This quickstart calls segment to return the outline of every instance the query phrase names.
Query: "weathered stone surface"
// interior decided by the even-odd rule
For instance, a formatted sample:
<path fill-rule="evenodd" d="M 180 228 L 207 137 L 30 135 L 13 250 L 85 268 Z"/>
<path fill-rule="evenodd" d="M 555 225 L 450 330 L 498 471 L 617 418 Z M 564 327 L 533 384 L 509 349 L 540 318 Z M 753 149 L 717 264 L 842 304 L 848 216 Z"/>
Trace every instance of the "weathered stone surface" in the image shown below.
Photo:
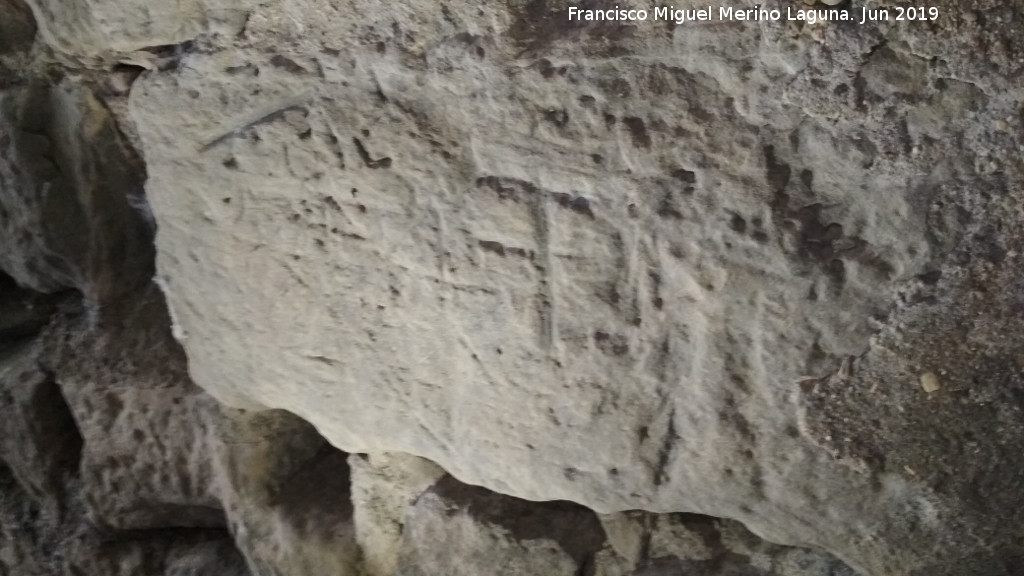
<path fill-rule="evenodd" d="M 907 289 L 891 322 L 873 341 L 870 350 L 853 364 L 847 378 L 832 377 L 811 382 L 805 397 L 804 426 L 810 436 L 838 458 L 865 469 L 890 471 L 914 479 L 926 488 L 920 511 L 904 521 L 926 528 L 939 523 L 969 531 L 1001 553 L 994 555 L 980 553 L 954 560 L 937 559 L 919 570 L 920 576 L 968 574 L 1009 575 L 1019 573 L 1023 555 L 1017 547 L 1017 532 L 1005 528 L 1016 525 L 1018 496 L 1024 487 L 1024 470 L 1015 464 L 1017 454 L 1024 449 L 1024 344 L 1019 336 L 1024 311 L 1019 270 L 1023 264 L 1019 250 L 1024 234 L 1019 203 L 1006 202 L 995 205 L 943 272 Z M 937 388 L 923 386 L 926 372 L 942 382 Z"/>
<path fill-rule="evenodd" d="M 32 500 L 15 481 L 8 468 L 0 461 L 0 576 L 81 576 L 94 574 L 108 576 L 249 576 L 243 559 L 224 530 L 201 530 L 195 531 L 153 530 L 130 533 L 114 533 L 98 531 L 83 516 L 73 497 L 64 513 L 57 515 Z"/>
<path fill-rule="evenodd" d="M 131 105 L 148 161 L 148 192 L 159 224 L 158 266 L 196 382 L 229 405 L 286 409 L 312 422 L 332 443 L 349 452 L 399 451 L 431 459 L 462 480 L 526 499 L 578 501 L 596 510 L 686 511 L 738 519 L 774 542 L 824 547 L 868 574 L 904 574 L 980 553 L 966 499 L 933 493 L 927 481 L 902 469 L 852 466 L 797 423 L 803 379 L 843 371 L 889 323 L 896 293 L 945 267 L 996 193 L 1014 198 L 1018 140 L 995 132 L 997 118 L 1015 135 L 1020 131 L 1020 64 L 998 56 L 1014 27 L 1002 21 L 976 36 L 966 15 L 998 4 L 936 2 L 945 17 L 933 25 L 796 26 L 768 23 L 693 25 L 562 25 L 565 3 L 413 3 L 399 11 L 356 0 L 340 4 L 309 0 L 285 7 L 255 8 L 243 34 L 203 53 L 185 54 L 176 70 L 144 75 L 133 89 Z M 945 421 L 928 418 L 919 430 L 942 429 Z"/>
<path fill-rule="evenodd" d="M 84 441 L 81 464 L 81 494 L 91 520 L 103 529 L 124 531 L 189 527 L 229 527 L 242 554 L 257 573 L 295 575 L 354 574 L 359 557 L 353 528 L 347 455 L 331 447 L 308 423 L 282 411 L 254 415 L 223 409 L 188 380 L 184 355 L 172 337 L 164 303 L 155 285 L 105 310 L 97 324 L 84 314 L 69 314 L 47 332 L 48 361 L 69 403 Z M 144 548 L 130 545 L 123 553 L 134 559 Z M 113 539 L 111 545 L 121 551 L 121 539 Z"/>
<path fill-rule="evenodd" d="M 216 530 L 176 532 L 170 529 L 135 535 L 122 535 L 115 537 L 95 535 L 82 536 L 72 544 L 65 570 L 70 575 L 102 574 L 112 576 L 248 576 L 249 572 L 242 557 L 224 532 Z"/>
<path fill-rule="evenodd" d="M 0 560 L 16 574 L 68 574 L 213 576 L 255 573 L 307 576 L 357 574 L 360 554 L 354 535 L 347 455 L 331 447 L 310 425 L 282 411 L 255 414 L 223 409 L 187 379 L 184 355 L 170 333 L 170 323 L 159 291 L 153 286 L 103 310 L 98 318 L 71 304 L 54 317 L 42 336 L 7 352 L 0 362 L 0 458 L 14 471 L 0 489 L 8 505 L 2 528 L 13 535 L 9 545 L 0 547 Z M 14 481 L 15 477 L 36 499 L 47 507 L 29 501 Z"/>
<path fill-rule="evenodd" d="M 419 498 L 406 516 L 397 574 L 412 576 L 468 576 L 491 572 L 517 576 L 535 575 L 570 576 L 586 573 L 604 544 L 605 536 L 595 513 L 578 505 L 565 502 L 531 503 L 462 484 L 448 476 Z"/>
<path fill-rule="evenodd" d="M 54 378 L 40 367 L 39 345 L 27 344 L 10 351 L 0 351 L 0 460 L 6 462 L 11 471 L 28 493 L 40 503 L 55 504 L 53 496 L 59 493 L 66 477 L 70 475 L 77 465 L 82 442 L 66 403 Z"/>
<path fill-rule="evenodd" d="M 105 302 L 141 286 L 151 278 L 150 227 L 130 204 L 131 197 L 142 201 L 144 170 L 133 150 L 126 146 L 110 114 L 85 84 L 69 79 L 54 85 L 34 81 L 27 86 L 0 91 L 0 246 L 0 268 L 22 285 L 46 293 L 72 288 L 78 289 L 95 303 Z"/>
<path fill-rule="evenodd" d="M 39 33 L 42 41 L 58 51 L 71 56 L 87 59 L 108 59 L 123 53 L 178 44 L 191 40 L 203 33 L 219 31 L 228 34 L 236 33 L 245 23 L 246 7 L 242 2 L 219 2 L 219 8 L 204 0 L 184 0 L 172 3 L 156 3 L 143 0 L 103 0 L 86 2 L 57 0 L 27 0 L 39 17 Z"/>
<path fill-rule="evenodd" d="M 651 576 L 683 574 L 696 576 L 726 574 L 789 576 L 856 576 L 855 572 L 835 558 L 824 552 L 773 545 L 758 538 L 737 522 L 685 514 L 666 514 L 660 515 L 638 512 L 626 512 L 602 517 L 601 520 L 611 546 L 624 561 L 625 573 L 640 576 Z"/>
<path fill-rule="evenodd" d="M 694 515 L 629 512 L 600 517 L 579 505 L 563 502 L 537 503 L 524 501 L 460 483 L 448 476 L 420 496 L 404 518 L 398 568 L 388 573 L 409 576 L 451 576 L 496 573 L 507 575 L 687 576 L 855 576 L 855 572 L 828 553 L 773 545 L 760 539 L 735 522 Z"/>
<path fill-rule="evenodd" d="M 397 573 L 399 556 L 406 513 L 419 496 L 437 481 L 445 475 L 444 471 L 431 462 L 410 455 L 391 453 L 387 454 L 353 455 L 348 458 L 352 474 L 351 481 L 353 515 L 358 543 L 362 552 L 363 572 L 366 576 L 390 576 Z"/>
<path fill-rule="evenodd" d="M 193 386 L 186 373 L 185 357 L 169 332 L 165 304 L 154 286 L 150 290 L 104 310 L 104 316 L 95 324 L 86 314 L 69 315 L 48 333 L 49 364 L 68 402 L 84 441 L 81 469 L 84 496 L 93 520 L 103 526 L 125 530 L 154 528 L 226 525 L 207 448 L 211 415 L 218 414 L 214 401 Z"/>
<path fill-rule="evenodd" d="M 349 481 L 348 455 L 332 447 L 307 423 L 283 410 L 257 414 L 228 411 L 220 422 L 216 439 L 210 446 L 221 483 L 223 501 L 236 542 L 256 574 L 289 576 L 358 575 L 360 553 L 355 536 Z"/>

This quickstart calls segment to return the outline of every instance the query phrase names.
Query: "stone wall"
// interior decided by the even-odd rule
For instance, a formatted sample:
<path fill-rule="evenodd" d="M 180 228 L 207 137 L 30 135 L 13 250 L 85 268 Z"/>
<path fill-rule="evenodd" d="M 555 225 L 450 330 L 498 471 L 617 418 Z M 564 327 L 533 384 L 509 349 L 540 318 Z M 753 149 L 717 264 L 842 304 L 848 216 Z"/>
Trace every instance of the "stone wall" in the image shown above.
<path fill-rule="evenodd" d="M 0 0 L 0 533 L 0 574 L 353 575 L 377 576 L 530 575 L 997 576 L 1019 574 L 1024 441 L 1021 259 L 1024 7 L 1012 2 L 934 0 L 940 18 L 924 22 L 569 22 L 564 0 L 382 4 L 366 0 L 289 0 L 274 3 Z M 855 15 L 891 4 L 845 0 L 835 8 Z M 806 2 L 770 0 L 765 8 L 806 8 Z"/>

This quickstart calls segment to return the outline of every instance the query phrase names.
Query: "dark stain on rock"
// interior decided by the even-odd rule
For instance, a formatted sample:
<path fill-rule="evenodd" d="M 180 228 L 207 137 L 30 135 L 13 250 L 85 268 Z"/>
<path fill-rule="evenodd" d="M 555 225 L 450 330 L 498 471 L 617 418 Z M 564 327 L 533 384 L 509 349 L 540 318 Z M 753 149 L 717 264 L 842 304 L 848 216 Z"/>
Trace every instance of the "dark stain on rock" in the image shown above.
<path fill-rule="evenodd" d="M 797 188 L 800 195 L 813 197 L 814 175 L 811 170 L 802 170 L 799 174 L 799 184 L 791 185 L 792 169 L 788 164 L 778 159 L 773 146 L 766 146 L 763 150 L 765 158 L 766 178 L 775 195 L 770 204 L 773 225 L 788 238 L 795 261 L 817 266 L 830 279 L 836 291 L 842 290 L 846 277 L 846 261 L 853 261 L 887 280 L 896 272 L 892 265 L 879 255 L 869 243 L 861 238 L 847 234 L 840 223 L 824 220 L 824 204 L 815 201 L 801 202 L 790 195 L 788 188 Z M 767 241 L 767 233 L 759 241 Z"/>
<path fill-rule="evenodd" d="M 501 243 L 493 241 L 483 240 L 479 240 L 478 244 L 483 250 L 494 253 L 500 256 L 505 257 L 505 248 Z"/>
<path fill-rule="evenodd" d="M 747 224 L 746 220 L 739 215 L 734 213 L 730 218 L 729 224 L 729 228 L 735 232 L 741 234 L 745 233 L 747 228 Z"/>
<path fill-rule="evenodd" d="M 596 331 L 594 334 L 594 341 L 599 350 L 607 355 L 619 357 L 626 355 L 629 351 L 629 346 L 625 337 L 620 334 L 612 334 L 602 331 Z"/>
<path fill-rule="evenodd" d="M 276 68 L 282 69 L 291 73 L 300 75 L 309 73 L 309 71 L 292 59 L 282 55 L 275 55 L 270 60 L 270 64 Z"/>
<path fill-rule="evenodd" d="M 658 458 L 654 475 L 654 482 L 655 486 L 660 486 L 666 483 L 670 478 L 668 472 L 668 468 L 675 445 L 675 442 L 680 438 L 677 433 L 674 422 L 675 410 L 672 410 L 669 415 L 668 428 L 662 440 L 658 453 Z"/>
<path fill-rule="evenodd" d="M 652 144 L 651 138 L 645 123 L 641 118 L 635 117 L 625 117 L 623 121 L 631 135 L 633 144 L 639 148 L 650 149 Z"/>
<path fill-rule="evenodd" d="M 542 52 L 561 40 L 570 40 L 585 35 L 592 50 L 607 55 L 617 54 L 622 50 L 616 45 L 622 40 L 631 36 L 634 25 L 616 21 L 591 22 L 568 19 L 568 7 L 574 6 L 582 10 L 593 9 L 627 9 L 626 5 L 616 3 L 611 0 L 581 0 L 573 2 L 569 0 L 529 0 L 513 3 L 510 7 L 513 19 L 509 34 L 514 42 L 520 47 L 523 53 L 535 53 Z"/>
<path fill-rule="evenodd" d="M 477 187 L 489 188 L 497 194 L 499 200 L 503 201 L 520 202 L 532 201 L 537 198 L 539 191 L 537 187 L 532 183 L 517 179 L 492 176 L 485 176 L 477 179 L 475 183 Z"/>
<path fill-rule="evenodd" d="M 544 117 L 546 121 L 560 128 L 564 128 L 569 122 L 569 114 L 563 109 L 552 109 L 545 112 Z"/>
<path fill-rule="evenodd" d="M 586 216 L 592 219 L 596 218 L 590 206 L 590 202 L 585 196 L 575 196 L 563 193 L 556 193 L 555 198 L 560 207 L 570 210 L 578 214 Z"/>
<path fill-rule="evenodd" d="M 325 195 L 322 199 L 325 204 L 331 209 L 337 212 L 342 212 L 342 209 L 339 203 L 333 197 L 329 195 Z"/>

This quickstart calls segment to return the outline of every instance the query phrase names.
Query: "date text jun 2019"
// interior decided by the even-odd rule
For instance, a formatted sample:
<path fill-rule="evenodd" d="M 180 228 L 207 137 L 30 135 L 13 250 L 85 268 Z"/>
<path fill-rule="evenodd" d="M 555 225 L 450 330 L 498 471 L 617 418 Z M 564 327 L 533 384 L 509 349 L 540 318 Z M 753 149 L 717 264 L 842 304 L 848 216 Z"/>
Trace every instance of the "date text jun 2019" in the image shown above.
<path fill-rule="evenodd" d="M 606 9 L 582 9 L 578 7 L 570 7 L 568 13 L 570 21 L 652 21 L 659 22 L 670 21 L 680 25 L 687 22 L 726 21 L 776 21 L 780 20 L 803 21 L 811 24 L 826 21 L 848 21 L 863 24 L 874 21 L 926 21 L 939 19 L 939 9 L 935 7 L 898 6 L 885 8 L 873 8 L 863 7 L 859 10 L 830 8 L 808 8 L 764 9 L 757 6 L 750 8 L 720 7 L 716 9 L 709 5 L 705 8 L 677 9 L 672 6 L 661 6 L 650 9 L 622 9 L 618 7 Z"/>

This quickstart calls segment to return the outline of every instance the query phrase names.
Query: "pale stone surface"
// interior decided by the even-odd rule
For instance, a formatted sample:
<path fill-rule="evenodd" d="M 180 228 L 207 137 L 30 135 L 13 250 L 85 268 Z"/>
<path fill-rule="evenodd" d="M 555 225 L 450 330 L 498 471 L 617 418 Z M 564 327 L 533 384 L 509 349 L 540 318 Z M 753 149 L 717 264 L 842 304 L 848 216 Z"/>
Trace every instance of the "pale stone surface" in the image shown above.
<path fill-rule="evenodd" d="M 749 532 L 738 522 L 684 514 L 653 514 L 638 512 L 628 512 L 602 516 L 601 521 L 610 544 L 620 559 L 619 573 L 654 576 L 664 574 L 710 575 L 729 574 L 788 576 L 855 576 L 855 572 L 830 555 L 819 551 L 781 547 L 765 542 Z"/>
<path fill-rule="evenodd" d="M 696 512 L 739 520 L 770 541 L 826 548 L 868 575 L 1013 576 L 1023 551 L 1017 535 L 1024 435 L 1020 287 L 1022 222 L 1020 9 L 998 0 L 934 0 L 944 18 L 929 24 L 564 25 L 565 1 L 406 2 L 295 0 L 242 6 L 232 1 L 30 0 L 38 26 L 19 0 L 0 0 L 0 267 L 19 287 L 0 286 L 0 354 L 14 349 L 17 359 L 1 366 L 6 414 L 0 484 L 0 573 L 228 574 L 291 575 L 352 574 L 364 567 L 407 574 L 521 573 L 620 576 L 716 573 L 834 576 L 848 570 L 825 553 L 768 544 L 733 522 L 659 512 Z M 192 385 L 149 281 L 152 256 L 142 157 L 159 234 L 159 270 L 196 383 L 240 410 L 223 409 Z M 78 475 L 37 453 L 52 429 L 68 431 L 64 397 L 84 440 Z M 478 489 L 444 480 L 402 511 L 440 469 L 388 471 L 354 457 L 354 487 L 344 450 L 437 465 Z M 84 314 L 60 315 L 48 332 L 46 353 L 24 352 L 51 313 L 44 295 L 72 288 L 85 295 Z M 533 503 L 513 498 L 572 500 L 599 512 L 646 509 L 597 522 L 582 505 Z M 60 502 L 67 519 L 52 518 L 14 486 L 14 477 L 39 500 Z M 923 392 L 920 374 L 941 374 L 941 389 Z M 61 567 L 46 559 L 54 549 L 70 560 Z"/>
<path fill-rule="evenodd" d="M 442 502 L 435 495 L 429 494 L 423 497 L 411 513 L 418 517 L 411 519 L 401 565 L 398 574 L 405 576 L 475 576 L 490 567 L 510 576 L 544 575 L 559 576 L 573 576 L 579 573 L 580 568 L 571 557 L 551 542 L 534 540 L 519 541 L 503 536 L 499 529 L 475 523 L 465 515 L 450 515 Z"/>
<path fill-rule="evenodd" d="M 930 488 L 900 469 L 865 473 L 800 435 L 797 379 L 835 372 L 845 358 L 865 353 L 900 287 L 937 268 L 961 239 L 975 198 L 961 193 L 986 153 L 1006 158 L 1012 143 L 988 140 L 988 124 L 950 113 L 969 108 L 982 118 L 1003 113 L 1021 100 L 1019 86 L 996 97 L 954 78 L 979 75 L 929 58 L 973 45 L 968 34 L 939 46 L 924 28 L 821 26 L 821 37 L 795 36 L 782 25 L 636 26 L 563 27 L 558 4 L 411 3 L 400 10 L 355 0 L 340 4 L 306 0 L 254 10 L 244 35 L 212 53 L 187 54 L 172 72 L 144 75 L 132 91 L 131 109 L 148 158 L 148 191 L 159 224 L 158 269 L 197 383 L 230 405 L 286 409 L 314 423 L 332 443 L 349 452 L 401 451 L 433 460 L 461 480 L 527 499 L 569 499 L 599 510 L 689 511 L 738 519 L 775 542 L 822 546 L 869 573 L 905 573 L 926 566 L 947 529 Z M 987 68 L 989 86 L 1004 86 L 1016 63 Z M 942 553 L 956 555 L 975 544 L 960 540 Z M 956 33 L 962 23 L 950 18 L 938 28 Z"/>
<path fill-rule="evenodd" d="M 84 439 L 81 462 L 82 496 L 91 521 L 105 529 L 127 530 L 202 527 L 229 527 L 242 554 L 256 573 L 307 576 L 355 574 L 359 554 L 354 534 L 346 454 L 331 448 L 310 425 L 283 411 L 251 415 L 224 409 L 189 381 L 181 349 L 172 338 L 164 304 L 155 285 L 124 303 L 105 309 L 99 324 L 91 326 L 87 315 L 70 316 L 47 333 L 50 362 Z"/>
<path fill-rule="evenodd" d="M 920 385 L 925 392 L 930 394 L 936 392 L 941 389 L 940 379 L 934 372 L 928 372 L 920 375 Z"/>
<path fill-rule="evenodd" d="M 29 7 L 20 0 L 1 0 L 0 5 L 0 57 L 13 52 L 25 50 L 32 44 L 36 31 L 36 26 Z"/>
<path fill-rule="evenodd" d="M 453 576 L 497 573 L 507 575 L 682 576 L 721 576 L 725 575 L 764 576 L 856 576 L 852 570 L 827 553 L 777 546 L 759 539 L 736 522 L 686 514 L 621 513 L 598 518 L 593 512 L 567 502 L 532 503 L 461 484 L 447 476 L 422 495 L 406 514 L 397 571 L 388 572 L 405 576 Z"/>
<path fill-rule="evenodd" d="M 645 567 L 708 568 L 711 564 L 690 564 L 693 535 L 673 517 L 622 515 L 624 530 L 634 530 L 654 564 L 617 551 L 606 542 L 605 531 L 592 511 L 572 503 L 532 503 L 458 483 L 434 464 L 413 456 L 394 453 L 350 457 L 330 446 L 310 425 L 283 411 L 253 413 L 219 408 L 183 376 L 184 359 L 170 336 L 161 301 L 151 287 L 117 306 L 106 307 L 95 325 L 74 303 L 65 302 L 40 340 L 14 349 L 0 362 L 3 390 L 32 395 L 25 419 L 3 423 L 29 459 L 1 450 L 0 456 L 8 464 L 39 474 L 53 467 L 37 458 L 41 455 L 60 456 L 52 432 L 41 447 L 23 427 L 60 424 L 52 408 L 64 407 L 68 431 L 84 436 L 80 478 L 59 477 L 65 485 L 42 484 L 41 499 L 60 499 L 66 512 L 60 515 L 26 501 L 2 463 L 0 474 L 0 574 L 26 576 L 81 573 L 120 576 L 246 576 L 243 558 L 254 574 L 307 576 L 467 574 L 496 573 L 523 576 L 592 573 L 596 576 L 625 576 Z M 736 546 L 717 548 L 717 537 L 699 557 L 721 563 L 719 556 L 741 552 L 744 558 L 730 556 L 725 565 L 748 571 L 773 560 L 779 553 L 757 555 Z M 218 524 L 218 517 L 227 521 L 236 549 L 223 531 L 194 527 Z M 739 530 L 754 548 L 780 551 Z M 712 525 L 711 518 L 688 517 L 686 521 L 698 526 Z M 806 576 L 833 576 L 825 564 Z M 46 384 L 54 392 L 41 396 L 34 389 Z"/>
<path fill-rule="evenodd" d="M 25 0 L 32 6 L 37 18 L 41 40 L 58 51 L 77 58 L 94 59 L 110 58 L 116 54 L 183 43 L 201 34 L 211 32 L 236 33 L 246 21 L 246 5 L 242 2 L 211 3 L 206 0 L 181 0 L 173 2 L 155 2 L 144 0 Z"/>
<path fill-rule="evenodd" d="M 406 512 L 421 494 L 446 473 L 433 463 L 407 454 L 385 453 L 366 455 L 352 455 L 349 459 L 352 475 L 352 499 L 357 540 L 362 552 L 363 572 L 365 576 L 390 576 L 396 574 Z"/>
<path fill-rule="evenodd" d="M 588 509 L 569 503 L 531 503 L 462 484 L 447 476 L 417 500 L 406 516 L 396 574 L 404 576 L 472 576 L 485 573 L 498 573 L 510 576 L 546 575 L 555 576 L 577 576 L 593 564 L 597 553 L 604 547 L 604 535 L 597 517 Z"/>
<path fill-rule="evenodd" d="M 84 443 L 80 465 L 84 495 L 91 518 L 101 526 L 125 530 L 172 527 L 224 526 L 225 520 L 206 447 L 209 440 L 210 415 L 216 415 L 216 404 L 192 385 L 186 373 L 184 357 L 166 327 L 167 319 L 164 303 L 153 287 L 139 297 L 106 309 L 104 318 L 93 326 L 87 315 L 70 315 L 51 329 L 48 338 L 50 350 L 48 362 L 73 414 Z"/>

